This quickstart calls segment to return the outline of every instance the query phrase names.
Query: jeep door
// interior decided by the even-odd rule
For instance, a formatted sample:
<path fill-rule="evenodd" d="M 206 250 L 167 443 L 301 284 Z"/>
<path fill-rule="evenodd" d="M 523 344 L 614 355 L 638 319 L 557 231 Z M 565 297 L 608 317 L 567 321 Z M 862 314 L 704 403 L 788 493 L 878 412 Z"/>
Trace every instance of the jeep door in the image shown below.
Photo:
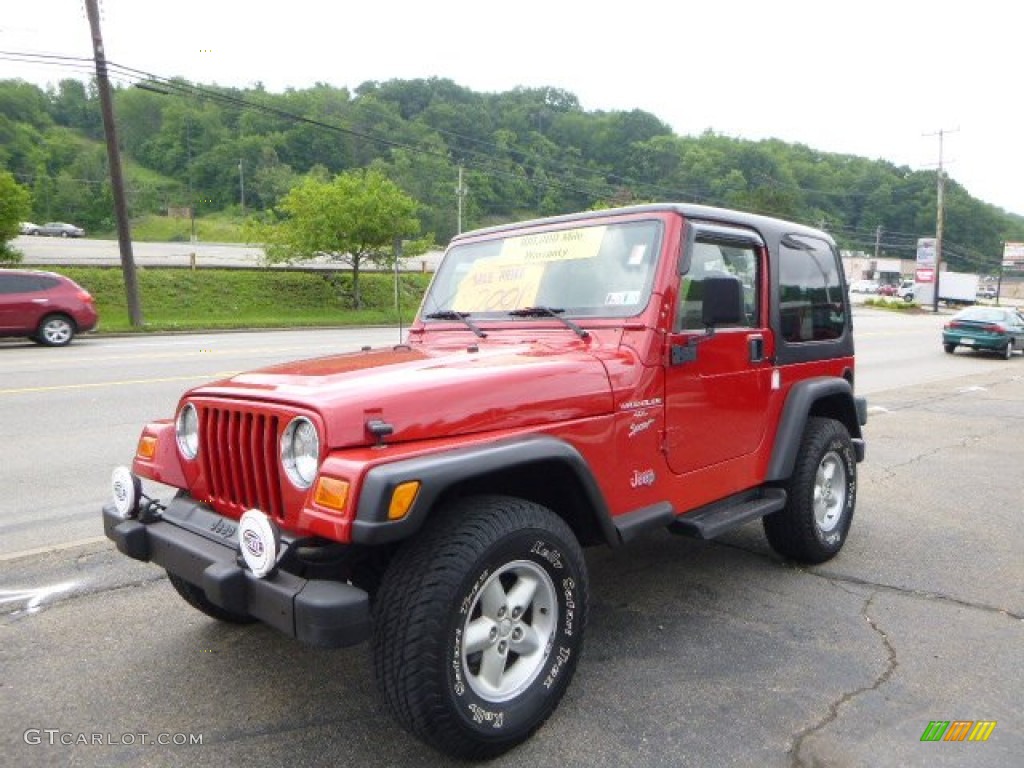
<path fill-rule="evenodd" d="M 753 485 L 755 458 L 766 433 L 771 392 L 771 337 L 767 329 L 766 252 L 762 238 L 751 230 L 690 223 L 680 259 L 680 286 L 672 330 L 668 337 L 665 408 L 667 461 L 672 472 L 681 475 L 717 466 L 730 475 L 730 483 L 742 483 L 748 471 Z M 708 277 L 732 275 L 742 284 L 742 306 L 739 323 L 708 330 L 703 324 L 703 285 Z M 718 490 L 707 488 L 712 498 Z"/>

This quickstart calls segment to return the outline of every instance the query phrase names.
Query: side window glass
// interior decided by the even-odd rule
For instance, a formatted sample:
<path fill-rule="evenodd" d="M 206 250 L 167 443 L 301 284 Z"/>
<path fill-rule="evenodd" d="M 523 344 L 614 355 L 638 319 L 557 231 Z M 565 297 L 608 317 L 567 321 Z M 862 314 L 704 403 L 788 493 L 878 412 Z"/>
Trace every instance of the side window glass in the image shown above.
<path fill-rule="evenodd" d="M 38 290 L 37 285 L 34 278 L 30 275 L 9 274 L 5 275 L 0 278 L 0 293 L 9 294 L 32 292 Z"/>
<path fill-rule="evenodd" d="M 759 314 L 758 299 L 759 295 L 758 254 L 753 245 L 701 239 L 693 243 L 688 270 L 682 277 L 676 319 L 676 330 L 703 330 L 702 316 L 703 308 L 703 282 L 709 277 L 733 276 L 738 278 L 742 285 L 744 304 L 744 317 L 736 327 L 755 327 L 759 325 Z"/>
<path fill-rule="evenodd" d="M 811 237 L 787 235 L 780 244 L 779 280 L 781 332 L 785 342 L 797 343 L 835 339 L 843 334 L 846 323 L 846 311 L 842 293 L 837 256 L 828 243 Z"/>

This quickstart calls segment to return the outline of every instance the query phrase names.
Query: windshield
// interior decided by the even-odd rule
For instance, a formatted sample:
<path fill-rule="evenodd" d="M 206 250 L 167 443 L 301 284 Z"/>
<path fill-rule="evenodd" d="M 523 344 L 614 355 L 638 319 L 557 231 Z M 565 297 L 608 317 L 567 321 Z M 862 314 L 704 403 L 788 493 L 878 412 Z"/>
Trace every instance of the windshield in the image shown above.
<path fill-rule="evenodd" d="M 1004 310 L 995 308 L 976 307 L 963 310 L 954 317 L 955 320 L 977 321 L 984 322 L 1001 322 L 1010 320 L 1010 315 Z"/>
<path fill-rule="evenodd" d="M 630 317 L 640 313 L 648 303 L 660 246 L 662 227 L 659 221 L 640 221 L 617 224 L 585 225 L 527 235 L 510 235 L 481 242 L 454 245 L 446 254 L 423 305 L 423 317 L 450 311 L 469 314 L 475 319 L 505 317 L 517 310 L 541 307 L 551 308 L 566 316 Z"/>

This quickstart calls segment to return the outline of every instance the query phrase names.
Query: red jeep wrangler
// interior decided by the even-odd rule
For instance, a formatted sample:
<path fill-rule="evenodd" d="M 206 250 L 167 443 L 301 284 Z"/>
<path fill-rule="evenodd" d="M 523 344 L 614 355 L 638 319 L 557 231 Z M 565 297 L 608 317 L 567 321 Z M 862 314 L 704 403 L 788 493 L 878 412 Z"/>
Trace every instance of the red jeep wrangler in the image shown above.
<path fill-rule="evenodd" d="M 589 585 L 581 547 L 601 543 L 617 547 L 657 527 L 707 540 L 761 517 L 768 540 L 779 555 L 806 563 L 825 562 L 843 547 L 854 511 L 866 403 L 854 395 L 854 347 L 849 306 L 838 251 L 828 234 L 793 223 L 711 207 L 658 204 L 570 215 L 466 233 L 452 241 L 405 344 L 266 368 L 193 389 L 182 397 L 175 417 L 145 426 L 131 467 L 114 470 L 113 502 L 103 508 L 105 532 L 125 555 L 165 567 L 172 585 L 189 604 L 211 616 L 228 622 L 262 621 L 308 644 L 335 647 L 372 639 L 376 679 L 391 712 L 413 734 L 452 756 L 481 758 L 499 754 L 529 737 L 553 711 L 569 683 L 581 654 Z M 141 477 L 180 488 L 175 498 L 162 503 L 141 495 Z"/>

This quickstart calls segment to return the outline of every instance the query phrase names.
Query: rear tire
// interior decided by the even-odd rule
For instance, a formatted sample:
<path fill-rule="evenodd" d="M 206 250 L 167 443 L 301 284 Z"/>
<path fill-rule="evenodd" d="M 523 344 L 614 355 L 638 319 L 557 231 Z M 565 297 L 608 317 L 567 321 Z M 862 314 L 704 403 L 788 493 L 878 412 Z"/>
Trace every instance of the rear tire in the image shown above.
<path fill-rule="evenodd" d="M 171 584 L 181 597 L 190 605 L 208 616 L 223 622 L 242 625 L 254 623 L 256 619 L 246 614 L 238 614 L 220 607 L 210 601 L 203 590 L 178 576 L 168 572 L 168 577 Z"/>
<path fill-rule="evenodd" d="M 844 424 L 832 419 L 812 417 L 807 422 L 792 475 L 786 486 L 788 500 L 786 507 L 763 518 L 763 525 L 768 542 L 778 554 L 797 561 L 813 564 L 824 562 L 835 556 L 843 547 L 852 521 L 856 496 L 856 460 L 850 436 Z"/>
<path fill-rule="evenodd" d="M 38 327 L 36 333 L 32 338 L 38 343 L 47 346 L 67 346 L 74 337 L 76 328 L 74 322 L 64 314 L 52 314 L 43 318 Z"/>
<path fill-rule="evenodd" d="M 957 345 L 948 343 L 944 345 L 944 349 L 947 354 L 954 354 Z"/>
<path fill-rule="evenodd" d="M 1004 360 L 1010 360 L 1013 354 L 1014 350 L 1014 341 L 1011 337 L 1008 341 L 1004 351 Z"/>
<path fill-rule="evenodd" d="M 390 712 L 405 729 L 443 753 L 463 759 L 484 759 L 498 756 L 529 738 L 554 711 L 571 680 L 582 649 L 588 595 L 587 576 L 582 552 L 570 528 L 550 510 L 528 501 L 501 495 L 464 498 L 439 511 L 419 534 L 397 553 L 383 580 L 375 608 L 373 648 L 376 680 Z"/>

